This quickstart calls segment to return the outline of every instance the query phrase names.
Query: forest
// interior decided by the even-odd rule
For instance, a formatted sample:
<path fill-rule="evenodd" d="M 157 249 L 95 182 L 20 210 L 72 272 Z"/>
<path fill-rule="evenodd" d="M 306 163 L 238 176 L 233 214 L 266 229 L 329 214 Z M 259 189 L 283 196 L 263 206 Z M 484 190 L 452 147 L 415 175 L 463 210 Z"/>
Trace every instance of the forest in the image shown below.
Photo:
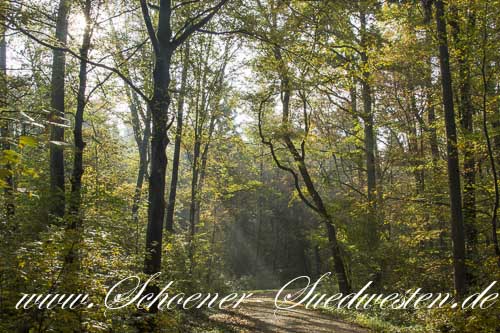
<path fill-rule="evenodd" d="M 500 197 L 500 0 L 0 0 L 0 332 L 500 332 L 500 301 L 484 309 L 443 308 L 346 310 L 326 307 L 289 314 L 272 313 L 266 296 L 300 275 L 316 279 L 331 271 L 321 284 L 321 292 L 350 294 L 371 281 L 370 291 L 389 294 L 419 288 L 431 293 L 451 293 L 460 301 L 500 279 L 499 213 Z M 135 308 L 106 309 L 102 302 L 110 287 L 128 276 L 159 277 L 145 289 L 154 296 L 171 280 L 170 294 L 254 292 L 261 300 L 245 310 Z M 73 309 L 16 308 L 22 294 L 86 293 L 96 306 Z"/>

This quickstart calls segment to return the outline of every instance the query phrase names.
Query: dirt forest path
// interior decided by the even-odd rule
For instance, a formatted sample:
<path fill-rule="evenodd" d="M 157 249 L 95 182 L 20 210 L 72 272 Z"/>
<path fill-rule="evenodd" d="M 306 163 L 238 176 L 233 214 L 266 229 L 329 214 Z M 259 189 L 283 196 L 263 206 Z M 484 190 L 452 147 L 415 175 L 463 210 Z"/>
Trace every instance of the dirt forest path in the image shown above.
<path fill-rule="evenodd" d="M 211 321 L 229 328 L 230 327 L 232 332 L 242 332 L 272 333 L 270 332 L 289 333 L 327 332 L 334 333 L 362 333 L 370 331 L 363 328 L 342 322 L 328 315 L 318 311 L 308 310 L 302 307 L 297 307 L 289 311 L 275 310 L 273 295 L 256 295 L 242 304 L 239 308 L 226 310 L 212 315 L 209 317 Z"/>

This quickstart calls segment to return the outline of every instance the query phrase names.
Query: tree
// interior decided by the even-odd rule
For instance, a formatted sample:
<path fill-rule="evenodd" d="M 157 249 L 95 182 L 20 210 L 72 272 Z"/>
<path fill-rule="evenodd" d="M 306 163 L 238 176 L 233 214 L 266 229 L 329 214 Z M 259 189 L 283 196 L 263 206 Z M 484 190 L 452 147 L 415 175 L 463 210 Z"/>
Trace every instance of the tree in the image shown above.
<path fill-rule="evenodd" d="M 178 101 L 177 102 L 177 120 L 174 147 L 174 153 L 172 163 L 172 171 L 170 185 L 169 196 L 166 214 L 166 230 L 173 232 L 175 206 L 179 173 L 180 153 L 182 139 L 182 135 L 184 111 L 184 103 L 187 87 L 187 78 L 189 66 L 189 59 L 190 55 L 189 48 L 189 40 L 184 47 L 180 88 Z"/>
<path fill-rule="evenodd" d="M 50 149 L 50 174 L 51 200 L 49 209 L 49 213 L 59 218 L 63 218 L 65 211 L 65 194 L 64 157 L 63 146 L 64 148 L 64 127 L 60 125 L 63 124 L 65 115 L 65 84 L 66 62 L 66 53 L 60 49 L 53 49 L 52 77 L 51 82 L 51 111 L 49 115 L 50 137 L 51 142 Z M 68 29 L 68 17 L 71 3 L 67 0 L 60 0 L 58 10 L 55 36 L 59 47 L 65 47 L 67 41 Z"/>
<path fill-rule="evenodd" d="M 165 179 L 167 160 L 165 150 L 169 141 L 167 134 L 170 125 L 168 115 L 168 111 L 170 103 L 169 85 L 171 80 L 170 73 L 172 58 L 176 49 L 181 45 L 195 32 L 209 22 L 214 15 L 220 10 L 227 0 L 222 0 L 198 16 L 196 22 L 189 20 L 185 22 L 182 29 L 173 35 L 171 25 L 173 8 L 170 0 L 162 0 L 159 7 L 158 26 L 155 31 L 149 12 L 148 5 L 145 0 L 141 0 L 141 9 L 151 44 L 153 48 L 155 60 L 153 75 L 153 95 L 147 102 L 152 114 L 151 163 L 151 172 L 149 180 L 148 205 L 148 223 L 146 237 L 146 253 L 144 269 L 145 274 L 153 274 L 161 270 L 162 241 L 165 207 Z"/>
<path fill-rule="evenodd" d="M 436 12 L 436 22 L 439 44 L 439 55 L 441 75 L 442 94 L 445 118 L 447 146 L 448 159 L 447 157 L 449 190 L 451 209 L 451 227 L 453 246 L 453 260 L 455 289 L 459 297 L 465 296 L 467 290 L 466 281 L 465 250 L 465 234 L 463 222 L 462 205 L 460 181 L 459 161 L 453 95 L 451 71 L 449 63 L 450 59 L 448 47 L 444 5 L 442 0 L 436 0 L 435 4 Z"/>

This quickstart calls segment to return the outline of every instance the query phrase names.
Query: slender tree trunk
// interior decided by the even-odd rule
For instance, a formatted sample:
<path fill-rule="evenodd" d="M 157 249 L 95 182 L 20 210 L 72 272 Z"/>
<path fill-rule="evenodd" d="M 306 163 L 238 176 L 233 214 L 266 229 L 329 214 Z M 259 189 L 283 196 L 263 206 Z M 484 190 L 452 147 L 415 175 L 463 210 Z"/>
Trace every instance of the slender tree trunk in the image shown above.
<path fill-rule="evenodd" d="M 261 238 L 263 214 L 263 205 L 264 205 L 263 201 L 264 199 L 262 191 L 259 191 L 258 195 L 257 208 L 257 227 L 256 242 L 255 246 L 256 248 L 255 252 L 254 267 L 254 275 L 258 275 L 260 257 L 261 253 L 260 254 L 261 248 Z M 263 153 L 263 148 L 264 147 L 260 146 L 260 151 L 259 172 L 259 176 L 261 184 L 264 184 L 263 163 L 264 156 Z"/>
<path fill-rule="evenodd" d="M 56 217 L 63 218 L 65 211 L 65 194 L 64 160 L 63 145 L 60 143 L 64 142 L 64 127 L 56 125 L 63 122 L 65 114 L 65 51 L 53 49 L 53 57 L 51 87 L 51 111 L 49 115 L 50 127 L 50 140 L 57 143 L 50 143 L 50 184 L 52 196 L 50 199 L 49 213 Z M 66 0 L 60 0 L 59 4 L 55 36 L 58 43 L 64 46 L 67 42 L 68 18 L 70 5 L 70 1 Z"/>
<path fill-rule="evenodd" d="M 464 158 L 464 169 L 463 208 L 464 222 L 468 251 L 472 254 L 476 251 L 478 238 L 477 240 L 478 231 L 475 224 L 476 216 L 476 195 L 475 191 L 476 183 L 476 164 L 474 154 L 474 146 L 472 137 L 474 133 L 473 124 L 473 113 L 474 113 L 471 96 L 471 81 L 470 71 L 461 67 L 460 76 L 463 81 L 460 88 L 461 94 L 461 101 L 460 105 L 461 111 L 461 126 L 465 136 L 465 146 L 463 150 Z M 468 66 L 464 64 L 460 66 Z"/>
<path fill-rule="evenodd" d="M 190 239 L 190 243 L 192 242 L 196 232 L 196 223 L 195 219 L 196 209 L 196 203 L 198 192 L 199 167 L 199 161 L 201 146 L 201 134 L 195 134 L 195 138 L 193 156 L 192 174 L 191 185 L 191 193 L 190 204 L 189 217 L 190 233 L 189 231 Z"/>
<path fill-rule="evenodd" d="M 214 204 L 213 213 L 214 219 L 212 228 L 212 232 L 210 244 L 210 257 L 208 263 L 207 274 L 206 283 L 207 281 L 207 285 L 210 289 L 213 268 L 214 254 L 215 250 L 215 245 L 217 226 L 217 206 L 218 205 Z"/>
<path fill-rule="evenodd" d="M 201 162 L 199 174 L 199 178 L 197 187 L 197 191 L 198 195 L 195 198 L 195 225 L 199 224 L 200 217 L 200 213 L 201 199 L 200 195 L 203 189 L 206 176 L 206 172 L 209 150 L 215 128 L 216 123 L 217 119 L 217 115 L 215 114 L 211 116 L 210 122 L 207 141 L 205 144 L 200 158 Z"/>
<path fill-rule="evenodd" d="M 315 270 L 316 278 L 319 278 L 322 274 L 322 265 L 320 251 L 318 244 L 314 248 L 315 266 Z"/>
<path fill-rule="evenodd" d="M 86 104 L 87 70 L 87 61 L 80 61 L 79 78 L 79 86 L 77 96 L 77 108 L 75 116 L 75 122 L 73 131 L 75 147 L 74 153 L 73 168 L 71 180 L 71 191 L 70 212 L 74 219 L 71 224 L 72 229 L 79 229 L 81 222 L 80 213 L 82 177 L 84 172 L 83 161 L 83 155 L 85 144 L 82 131 L 83 127 L 84 115 Z M 91 4 L 91 0 L 86 0 L 85 7 L 85 16 L 87 21 L 80 51 L 80 55 L 82 59 L 87 59 L 89 53 L 91 37 L 90 16 Z"/>
<path fill-rule="evenodd" d="M 363 78 L 361 81 L 363 105 L 363 113 L 362 117 L 364 124 L 364 145 L 366 162 L 367 184 L 367 194 L 369 209 L 368 222 L 367 220 L 366 231 L 368 246 L 374 251 L 378 248 L 379 238 L 379 234 L 377 211 L 377 183 L 375 155 L 376 147 L 376 137 L 374 129 L 374 122 L 372 106 L 372 91 L 370 83 L 370 72 L 366 68 L 363 72 Z M 360 10 L 361 36 L 361 45 L 363 49 L 367 48 L 366 41 L 366 13 Z M 361 60 L 364 67 L 368 67 L 368 58 L 365 51 L 363 50 L 361 54 Z"/>
<path fill-rule="evenodd" d="M 422 168 L 423 161 L 422 160 L 422 150 L 420 145 L 422 136 L 422 131 L 417 128 L 418 124 L 421 130 L 424 125 L 422 120 L 420 123 L 419 118 L 414 115 L 418 115 L 417 102 L 416 103 L 415 89 L 411 83 L 410 84 L 409 90 L 411 95 L 410 98 L 410 103 L 411 113 L 408 117 L 408 125 L 410 129 L 409 138 L 409 146 L 411 153 L 412 160 L 411 165 L 414 169 L 413 173 L 414 173 L 416 192 L 418 194 L 424 193 L 425 189 L 425 178 L 424 172 Z"/>
<path fill-rule="evenodd" d="M 460 20 L 457 9 L 453 8 L 453 18 L 450 22 L 452 29 L 452 34 L 460 52 L 460 57 L 458 57 L 459 77 L 459 107 L 460 125 L 465 137 L 463 152 L 464 159 L 463 176 L 464 180 L 463 193 L 463 213 L 466 241 L 466 254 L 468 259 L 478 264 L 474 257 L 477 253 L 477 237 L 478 233 L 475 225 L 476 215 L 476 197 L 475 190 L 476 164 L 474 154 L 474 140 L 473 115 L 475 111 L 472 101 L 470 58 L 470 54 L 469 45 L 465 45 L 469 38 L 469 33 L 474 30 L 475 23 L 475 19 L 472 12 L 468 14 L 467 23 L 467 28 L 463 32 L 460 27 Z M 467 272 L 468 274 L 468 283 L 472 285 L 474 277 L 473 274 L 474 268 L 470 267 Z"/>
<path fill-rule="evenodd" d="M 429 56 L 426 63 L 425 78 L 424 82 L 426 91 L 425 95 L 427 116 L 427 132 L 432 162 L 432 167 L 431 182 L 429 182 L 428 191 L 431 195 L 436 195 L 436 186 L 440 170 L 438 167 L 440 156 L 437 132 L 437 123 L 434 96 L 434 85 L 432 81 L 432 75 L 433 71 L 432 66 L 432 56 Z M 425 43 L 428 45 L 432 45 L 433 41 L 431 24 L 432 18 L 432 6 L 429 1 L 423 0 L 424 6 L 424 22 L 427 27 L 425 31 Z M 440 231 L 438 244 L 441 255 L 445 255 L 445 251 L 446 247 L 445 242 L 445 237 L 446 223 L 442 216 L 441 212 L 437 213 L 438 221 L 438 225 L 436 226 Z"/>
<path fill-rule="evenodd" d="M 464 297 L 467 291 L 466 278 L 465 251 L 465 235 L 462 212 L 459 163 L 455 117 L 451 74 L 449 62 L 449 54 L 446 27 L 444 5 L 442 0 L 435 0 L 436 14 L 436 22 L 439 44 L 439 53 L 443 101 L 447 141 L 449 190 L 451 209 L 451 227 L 453 246 L 453 257 L 454 279 L 455 289 L 459 297 Z"/>
<path fill-rule="evenodd" d="M 431 74 L 432 69 L 430 65 L 431 61 L 429 58 L 428 75 L 426 79 L 427 83 L 427 91 L 426 96 L 427 102 L 427 117 L 429 132 L 429 142 L 434 170 L 436 172 L 438 160 L 440 159 L 439 154 L 439 150 L 437 134 L 436 127 L 437 125 L 436 120 L 436 116 L 433 98 L 432 94 L 433 88 Z"/>
<path fill-rule="evenodd" d="M 145 121 L 145 126 L 143 135 L 138 147 L 139 149 L 139 158 L 140 158 L 135 190 L 133 199 L 132 212 L 132 217 L 133 221 L 136 226 L 136 253 L 138 253 L 139 223 L 139 210 L 142 193 L 143 184 L 146 176 L 148 165 L 148 156 L 149 142 L 151 135 L 151 112 L 148 105 Z"/>
<path fill-rule="evenodd" d="M 0 36 L 0 107 L 6 108 L 8 104 L 7 87 L 7 56 L 6 51 L 7 47 L 6 40 L 6 29 L 3 23 L 0 26 L 1 31 Z M 9 220 L 15 215 L 14 192 L 15 188 L 12 168 L 9 162 L 2 167 L 5 168 L 6 174 L 4 178 L 5 186 L 4 192 L 5 196 L 5 212 L 7 220 Z M 11 149 L 9 141 L 11 136 L 11 131 L 8 120 L 3 120 L 0 129 L 0 136 L 2 139 L 2 150 L 9 150 Z M 7 5 L 0 5 L 0 18 L 4 20 L 7 10 Z"/>
<path fill-rule="evenodd" d="M 494 89 L 493 85 L 490 83 L 487 72 L 489 67 L 487 57 L 487 41 L 488 37 L 487 32 L 487 19 L 485 16 L 484 20 L 482 38 L 482 49 L 481 74 L 483 86 L 482 105 L 483 116 L 482 118 L 483 132 L 486 140 L 488 155 L 493 176 L 493 180 L 495 193 L 491 223 L 491 232 L 494 251 L 497 260 L 497 264 L 500 268 L 500 249 L 497 232 L 498 215 L 498 211 L 500 207 L 500 189 L 498 183 L 498 176 L 496 163 L 492 143 L 489 132 L 487 122 L 487 114 L 488 98 L 489 92 Z M 488 8 L 487 3 L 484 7 Z"/>
<path fill-rule="evenodd" d="M 435 174 L 436 173 L 437 163 L 440 159 L 437 133 L 436 128 L 436 118 L 435 107 L 433 97 L 434 86 L 432 80 L 432 58 L 431 56 L 427 59 L 424 82 L 426 91 L 425 95 L 426 103 L 428 136 L 430 149 Z M 428 45 L 432 45 L 432 33 L 429 25 L 425 32 L 425 43 Z M 425 24 L 430 25 L 432 8 L 429 8 L 426 12 Z"/>
<path fill-rule="evenodd" d="M 65 258 L 65 263 L 70 265 L 68 271 L 68 282 L 75 277 L 70 276 L 79 269 L 80 262 L 78 256 L 83 230 L 83 219 L 80 212 L 82 196 L 81 192 L 82 184 L 82 177 L 84 173 L 83 159 L 83 155 L 85 144 L 82 131 L 87 97 L 86 95 L 87 81 L 87 61 L 80 61 L 79 76 L 79 86 L 77 94 L 77 107 L 73 132 L 75 148 L 74 150 L 72 175 L 70 180 L 71 184 L 71 194 L 69 204 L 69 227 L 66 236 L 70 247 L 67 255 Z M 87 59 L 89 53 L 91 38 L 91 19 L 90 15 L 92 0 L 85 0 L 84 15 L 86 19 L 86 24 L 80 50 L 80 55 L 82 59 Z"/>
<path fill-rule="evenodd" d="M 191 263 L 191 269 L 193 264 L 194 249 L 193 242 L 196 231 L 196 203 L 198 192 L 198 187 L 200 164 L 199 162 L 201 150 L 204 122 L 206 112 L 207 100 L 207 96 L 204 89 L 207 84 L 208 66 L 208 58 L 211 53 L 207 52 L 205 60 L 202 53 L 199 57 L 200 64 L 198 69 L 199 71 L 197 83 L 197 90 L 195 106 L 194 125 L 194 139 L 193 156 L 191 172 L 192 172 L 191 185 L 191 193 L 189 211 L 189 256 Z"/>
<path fill-rule="evenodd" d="M 356 125 L 359 121 L 358 112 L 358 106 L 357 85 L 358 81 L 354 76 L 352 79 L 352 85 L 350 89 L 350 97 L 352 117 L 353 124 L 352 122 L 351 130 L 354 132 L 356 131 Z M 362 158 L 356 158 L 356 168 L 358 179 L 358 184 L 359 188 L 363 188 L 365 186 L 365 182 L 363 162 Z M 356 61 L 353 58 L 352 61 Z"/>
<path fill-rule="evenodd" d="M 169 195 L 166 216 L 166 229 L 171 232 L 173 232 L 174 219 L 175 205 L 179 172 L 180 153 L 182 138 L 183 123 L 184 101 L 186 90 L 188 69 L 189 67 L 189 43 L 185 44 L 184 51 L 183 67 L 181 77 L 181 83 L 179 95 L 177 115 L 177 123 L 174 148 L 174 152 L 172 166 L 172 171 Z"/>

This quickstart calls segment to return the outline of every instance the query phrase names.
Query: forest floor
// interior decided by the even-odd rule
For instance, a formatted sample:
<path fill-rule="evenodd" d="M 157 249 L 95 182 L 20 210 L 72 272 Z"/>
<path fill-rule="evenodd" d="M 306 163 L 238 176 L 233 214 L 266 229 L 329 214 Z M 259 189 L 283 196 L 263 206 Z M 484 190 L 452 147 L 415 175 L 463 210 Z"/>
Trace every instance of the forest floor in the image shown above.
<path fill-rule="evenodd" d="M 354 333 L 369 332 L 367 329 L 340 321 L 332 316 L 320 312 L 297 307 L 287 311 L 281 310 L 277 311 L 274 305 L 274 299 L 272 295 L 262 295 L 257 295 L 246 301 L 236 309 L 229 309 L 212 314 L 208 317 L 210 321 L 220 327 L 225 327 L 224 332 L 233 332 L 244 333 L 248 332 L 267 333 L 275 332 L 284 333 L 330 332 L 339 333 Z"/>

